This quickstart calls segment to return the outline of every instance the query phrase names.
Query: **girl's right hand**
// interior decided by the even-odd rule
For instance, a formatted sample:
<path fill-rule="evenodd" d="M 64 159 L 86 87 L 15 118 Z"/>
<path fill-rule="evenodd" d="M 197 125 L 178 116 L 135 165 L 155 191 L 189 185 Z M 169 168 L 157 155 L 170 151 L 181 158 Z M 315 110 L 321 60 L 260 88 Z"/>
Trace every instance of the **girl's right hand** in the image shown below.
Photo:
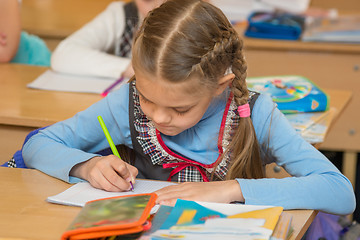
<path fill-rule="evenodd" d="M 92 158 L 85 162 L 77 164 L 71 169 L 70 174 L 72 176 L 78 177 L 88 181 L 93 187 L 113 192 L 126 191 L 131 190 L 130 180 L 134 185 L 135 177 L 137 176 L 138 172 L 137 168 L 125 162 L 112 154 L 107 156 L 100 156 Z"/>

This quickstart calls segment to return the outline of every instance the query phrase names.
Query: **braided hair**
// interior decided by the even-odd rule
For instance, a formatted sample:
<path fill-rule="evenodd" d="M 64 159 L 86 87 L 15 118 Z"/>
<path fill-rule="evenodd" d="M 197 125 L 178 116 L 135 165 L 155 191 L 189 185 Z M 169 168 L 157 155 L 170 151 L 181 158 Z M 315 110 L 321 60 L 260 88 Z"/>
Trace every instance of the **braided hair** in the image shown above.
<path fill-rule="evenodd" d="M 188 89 L 188 93 L 199 94 L 204 90 L 213 91 L 218 87 L 218 81 L 230 69 L 235 76 L 230 87 L 237 105 L 240 106 L 247 103 L 249 95 L 245 79 L 246 79 L 247 66 L 243 54 L 243 43 L 234 29 L 223 13 L 216 7 L 206 2 L 199 0 L 168 0 L 158 8 L 151 11 L 145 19 L 136 36 L 134 41 L 132 62 L 134 67 L 167 81 L 176 83 L 186 81 L 194 81 Z M 225 179 L 244 178 L 259 178 L 264 177 L 264 173 L 260 158 L 260 149 L 250 117 L 241 118 L 237 127 L 232 135 L 232 140 L 223 155 L 230 154 L 231 158 L 230 168 Z"/>

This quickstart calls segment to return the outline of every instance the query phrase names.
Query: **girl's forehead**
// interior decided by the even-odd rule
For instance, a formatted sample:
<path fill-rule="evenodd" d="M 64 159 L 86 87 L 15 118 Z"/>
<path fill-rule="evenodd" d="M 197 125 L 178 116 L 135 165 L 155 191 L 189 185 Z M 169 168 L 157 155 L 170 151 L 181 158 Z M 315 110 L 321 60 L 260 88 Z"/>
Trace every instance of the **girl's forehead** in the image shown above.
<path fill-rule="evenodd" d="M 150 101 L 162 105 L 168 105 L 172 107 L 177 107 L 187 105 L 192 105 L 200 101 L 203 97 L 209 98 L 209 92 L 202 89 L 200 85 L 200 81 L 195 79 L 191 79 L 179 83 L 175 83 L 164 80 L 158 77 L 149 76 L 145 74 L 139 73 L 135 73 L 136 77 L 136 87 L 140 95 Z"/>

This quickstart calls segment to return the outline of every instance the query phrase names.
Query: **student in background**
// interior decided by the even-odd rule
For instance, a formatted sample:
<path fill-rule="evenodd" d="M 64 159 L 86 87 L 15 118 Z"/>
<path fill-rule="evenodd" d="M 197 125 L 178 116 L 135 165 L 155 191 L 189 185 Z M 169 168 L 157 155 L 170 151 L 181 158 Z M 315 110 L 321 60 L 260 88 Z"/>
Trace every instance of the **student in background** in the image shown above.
<path fill-rule="evenodd" d="M 20 13 L 20 4 L 18 0 L 0 0 L 0 62 L 3 63 L 7 62 L 37 65 L 46 66 L 50 66 L 50 61 L 51 53 L 44 42 L 39 38 L 37 36 L 31 35 L 21 30 Z"/>
<path fill-rule="evenodd" d="M 355 199 L 351 184 L 326 157 L 298 135 L 268 96 L 248 91 L 245 80 L 247 67 L 243 53 L 243 42 L 220 10 L 209 3 L 197 0 L 169 0 L 147 16 L 134 41 L 132 59 L 135 75 L 132 81 L 84 111 L 71 118 L 53 125 L 32 136 L 23 147 L 23 155 L 26 165 L 68 182 L 87 181 L 94 187 L 111 191 L 127 191 L 135 177 L 186 182 L 179 185 L 167 187 L 157 191 L 159 204 L 173 204 L 178 198 L 192 200 L 229 203 L 236 201 L 247 204 L 276 205 L 289 209 L 315 209 L 337 214 L 349 214 L 355 209 Z M 109 146 L 97 118 L 100 114 L 103 118 L 116 145 L 124 144 L 133 150 L 135 157 L 126 162 L 113 155 L 103 156 L 96 153 Z M 278 179 L 265 178 L 264 165 L 272 162 L 284 167 L 293 177 Z"/>
<path fill-rule="evenodd" d="M 51 61 L 51 67 L 58 72 L 81 75 L 107 77 L 117 78 L 123 75 L 129 78 L 133 76 L 133 71 L 131 65 L 131 47 L 134 33 L 137 29 L 138 24 L 150 10 L 160 5 L 165 0 L 136 0 L 126 3 L 119 1 L 110 3 L 106 10 L 101 13 L 90 22 L 61 42 L 54 52 Z"/>
<path fill-rule="evenodd" d="M 20 18 L 20 8 L 19 4 L 17 0 L 0 0 L 0 62 L 4 63 L 5 62 L 10 62 L 16 54 L 20 40 L 21 27 Z"/>

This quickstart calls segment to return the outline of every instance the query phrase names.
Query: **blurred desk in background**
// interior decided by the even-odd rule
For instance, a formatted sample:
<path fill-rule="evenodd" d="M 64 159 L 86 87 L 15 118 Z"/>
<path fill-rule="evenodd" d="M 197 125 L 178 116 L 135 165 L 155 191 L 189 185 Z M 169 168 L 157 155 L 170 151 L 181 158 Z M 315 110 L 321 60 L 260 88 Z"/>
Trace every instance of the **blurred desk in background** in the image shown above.
<path fill-rule="evenodd" d="M 23 30 L 36 35 L 45 40 L 48 46 L 53 51 L 59 42 L 83 26 L 101 12 L 106 9 L 107 5 L 113 1 L 109 0 L 28 0 L 22 1 L 21 14 L 22 26 Z"/>
<path fill-rule="evenodd" d="M 0 85 L 4 90 L 0 96 L 0 164 L 9 160 L 16 151 L 20 149 L 24 140 L 26 135 L 32 130 L 41 127 L 47 126 L 71 117 L 80 111 L 84 110 L 88 107 L 103 98 L 98 94 L 76 93 L 48 91 L 29 89 L 26 85 L 34 80 L 49 68 L 35 66 L 15 64 L 0 64 L 0 74 L 1 72 Z"/>

